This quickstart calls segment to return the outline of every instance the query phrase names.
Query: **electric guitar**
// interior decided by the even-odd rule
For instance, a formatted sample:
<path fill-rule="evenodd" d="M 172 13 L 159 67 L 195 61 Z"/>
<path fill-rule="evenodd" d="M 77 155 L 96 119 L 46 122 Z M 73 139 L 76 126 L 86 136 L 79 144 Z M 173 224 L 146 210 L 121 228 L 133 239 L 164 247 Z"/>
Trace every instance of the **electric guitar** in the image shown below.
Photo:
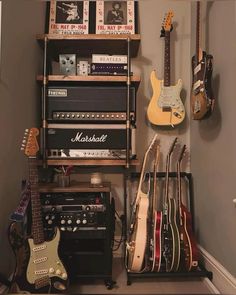
<path fill-rule="evenodd" d="M 169 192 L 169 172 L 170 162 L 171 156 L 177 142 L 177 138 L 175 138 L 173 142 L 167 155 L 166 164 L 165 192 L 163 203 L 163 210 L 162 217 L 163 215 L 162 229 L 161 252 L 163 256 L 162 260 L 165 261 L 165 270 L 168 272 L 173 271 L 177 271 L 179 267 L 180 257 L 180 240 L 179 233 L 176 220 L 176 202 L 174 198 L 170 197 Z M 163 265 L 161 268 L 163 269 Z"/>
<path fill-rule="evenodd" d="M 178 204 L 177 217 L 180 236 L 180 240 L 181 256 L 180 266 L 181 270 L 192 271 L 190 270 L 195 270 L 198 266 L 199 255 L 196 241 L 193 233 L 192 226 L 192 216 L 185 205 L 183 204 L 182 199 L 182 192 L 181 173 L 180 169 L 182 160 L 186 149 L 186 145 L 184 145 L 180 153 L 179 158 L 177 162 L 177 169 L 178 191 Z"/>
<path fill-rule="evenodd" d="M 192 59 L 192 84 L 191 105 L 192 117 L 196 120 L 200 120 L 206 117 L 211 114 L 214 108 L 214 101 L 213 93 L 211 85 L 211 81 L 213 66 L 213 56 L 208 54 L 200 48 L 200 1 L 197 1 L 197 11 L 196 34 L 196 53 Z"/>
<path fill-rule="evenodd" d="M 161 263 L 161 241 L 162 217 L 162 213 L 161 211 L 157 211 L 157 200 L 158 202 L 157 196 L 158 192 L 157 191 L 157 167 L 159 163 L 160 152 L 160 148 L 161 147 L 157 146 L 155 161 L 154 166 L 153 187 L 153 198 L 152 215 L 152 219 L 151 246 L 151 252 L 150 259 L 152 262 L 151 271 L 154 272 L 158 272 L 160 271 Z"/>
<path fill-rule="evenodd" d="M 170 11 L 165 18 L 163 28 L 160 36 L 165 38 L 165 46 L 164 69 L 164 80 L 159 80 L 156 76 L 155 70 L 151 72 L 150 78 L 153 91 L 153 95 L 150 102 L 148 106 L 147 113 L 148 120 L 153 124 L 159 126 L 173 126 L 180 124 L 184 120 L 185 116 L 185 109 L 180 97 L 180 93 L 182 88 L 182 81 L 180 78 L 175 86 L 171 86 L 171 79 L 170 75 L 171 71 L 170 66 L 170 34 L 172 27 L 172 23 L 173 12 Z"/>
<path fill-rule="evenodd" d="M 29 134 L 26 130 L 27 139 L 23 140 L 22 149 L 28 157 L 29 165 L 29 179 L 31 191 L 32 223 L 32 238 L 26 239 L 23 236 L 18 223 L 12 223 L 9 230 L 9 240 L 16 257 L 16 267 L 13 279 L 13 289 L 22 293 L 56 293 L 65 291 L 68 283 L 67 273 L 63 265 L 58 256 L 57 250 L 60 239 L 60 232 L 56 229 L 54 237 L 51 241 L 45 241 L 44 236 L 43 224 L 42 220 L 40 198 L 38 188 L 38 172 L 36 154 L 39 149 L 36 137 L 39 133 L 38 129 L 34 128 L 30 128 Z"/>
<path fill-rule="evenodd" d="M 131 215 L 131 219 L 129 231 L 129 235 L 127 243 L 126 242 L 127 270 L 130 272 L 139 272 L 144 271 L 143 267 L 146 248 L 148 239 L 147 236 L 147 224 L 149 204 L 150 180 L 150 176 L 149 176 L 147 192 L 143 192 L 144 188 L 146 173 L 145 174 L 148 159 L 155 148 L 157 140 L 157 135 L 155 135 L 148 148 L 144 156 L 140 177 L 138 188 L 135 201 L 133 205 L 133 209 Z"/>

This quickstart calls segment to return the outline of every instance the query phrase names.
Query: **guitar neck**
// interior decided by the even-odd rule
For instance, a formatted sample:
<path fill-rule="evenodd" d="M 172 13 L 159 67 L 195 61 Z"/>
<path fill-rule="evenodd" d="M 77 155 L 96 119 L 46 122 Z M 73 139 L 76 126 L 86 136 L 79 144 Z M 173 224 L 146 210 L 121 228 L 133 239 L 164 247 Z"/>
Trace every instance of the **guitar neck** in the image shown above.
<path fill-rule="evenodd" d="M 200 48 L 200 38 L 201 34 L 200 27 L 200 1 L 197 1 L 197 7 L 196 24 L 196 55 L 198 62 L 200 62 L 202 58 L 202 50 Z"/>
<path fill-rule="evenodd" d="M 167 205 L 169 198 L 169 172 L 170 160 L 170 156 L 168 153 L 166 163 L 166 171 L 165 186 L 165 192 L 163 206 L 164 206 L 164 210 L 165 212 L 165 208 L 167 207 Z"/>
<path fill-rule="evenodd" d="M 41 207 L 39 192 L 38 187 L 38 170 L 36 160 L 36 158 L 29 158 L 29 176 L 31 191 L 31 196 L 32 216 L 32 233 L 33 239 L 35 244 L 39 244 L 43 242 L 44 242 L 44 234 L 42 218 Z"/>
<path fill-rule="evenodd" d="M 170 75 L 170 31 L 165 31 L 165 49 L 164 66 L 164 86 L 170 86 L 171 79 Z"/>
<path fill-rule="evenodd" d="M 177 165 L 177 177 L 178 185 L 177 183 L 178 189 L 178 205 L 177 207 L 179 212 L 181 212 L 182 196 L 182 186 L 181 182 L 180 167 L 180 162 L 178 162 Z"/>

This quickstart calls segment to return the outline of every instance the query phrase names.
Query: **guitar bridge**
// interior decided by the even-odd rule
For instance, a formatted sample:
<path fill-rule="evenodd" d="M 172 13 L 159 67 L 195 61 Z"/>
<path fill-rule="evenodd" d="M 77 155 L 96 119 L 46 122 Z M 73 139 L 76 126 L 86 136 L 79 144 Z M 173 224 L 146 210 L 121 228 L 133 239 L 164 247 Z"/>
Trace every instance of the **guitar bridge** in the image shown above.
<path fill-rule="evenodd" d="M 167 106 L 163 107 L 162 106 L 162 111 L 165 112 L 171 112 L 171 107 Z"/>

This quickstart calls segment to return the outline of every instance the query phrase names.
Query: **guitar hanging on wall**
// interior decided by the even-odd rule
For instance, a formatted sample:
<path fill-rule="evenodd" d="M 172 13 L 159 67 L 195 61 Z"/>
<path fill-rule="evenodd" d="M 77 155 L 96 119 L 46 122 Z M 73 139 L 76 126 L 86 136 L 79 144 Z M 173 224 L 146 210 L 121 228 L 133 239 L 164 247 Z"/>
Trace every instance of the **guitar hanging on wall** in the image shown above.
<path fill-rule="evenodd" d="M 173 126 L 180 124 L 184 120 L 185 116 L 185 109 L 180 97 L 180 93 L 182 88 L 182 81 L 180 78 L 175 86 L 171 86 L 171 82 L 170 53 L 170 33 L 172 29 L 172 21 L 173 13 L 174 12 L 170 11 L 165 18 L 163 27 L 161 33 L 161 37 L 165 37 L 165 45 L 164 68 L 164 80 L 159 80 L 156 76 L 155 69 L 151 73 L 150 78 L 153 91 L 153 95 L 149 104 L 147 111 L 147 116 L 149 121 L 153 124 L 159 126 Z"/>
<path fill-rule="evenodd" d="M 31 192 L 32 222 L 32 238 L 24 239 L 17 223 L 12 223 L 9 229 L 9 240 L 15 254 L 17 263 L 13 279 L 14 290 L 25 293 L 58 293 L 66 291 L 68 282 L 67 273 L 63 265 L 58 256 L 57 250 L 60 239 L 60 232 L 56 228 L 53 240 L 45 241 L 41 211 L 40 198 L 38 188 L 38 171 L 36 155 L 39 149 L 36 137 L 39 133 L 38 128 L 31 128 L 28 135 L 27 131 L 28 138 L 23 140 L 22 151 L 23 149 L 28 158 L 29 166 L 29 177 Z"/>
<path fill-rule="evenodd" d="M 192 116 L 194 120 L 200 120 L 205 118 L 213 112 L 214 106 L 215 99 L 214 99 L 211 85 L 211 81 L 213 66 L 213 56 L 208 54 L 200 48 L 200 1 L 197 1 L 197 10 L 196 33 L 196 53 L 192 59 L 192 87 L 191 102 L 191 106 Z"/>

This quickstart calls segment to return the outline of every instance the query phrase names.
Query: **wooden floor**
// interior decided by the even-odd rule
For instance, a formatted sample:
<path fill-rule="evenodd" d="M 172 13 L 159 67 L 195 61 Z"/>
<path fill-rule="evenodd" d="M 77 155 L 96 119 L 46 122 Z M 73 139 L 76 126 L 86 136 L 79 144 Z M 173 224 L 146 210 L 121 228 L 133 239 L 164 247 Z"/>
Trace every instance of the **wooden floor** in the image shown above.
<path fill-rule="evenodd" d="M 104 284 L 103 280 L 92 281 L 86 282 L 75 282 L 71 283 L 69 289 L 67 293 L 86 294 L 152 294 L 213 294 L 213 292 L 208 285 L 204 279 L 171 279 L 150 279 L 134 280 L 131 285 L 127 286 L 127 278 L 122 259 L 120 258 L 114 258 L 113 269 L 113 280 L 116 281 L 116 284 L 112 290 L 107 290 Z"/>

